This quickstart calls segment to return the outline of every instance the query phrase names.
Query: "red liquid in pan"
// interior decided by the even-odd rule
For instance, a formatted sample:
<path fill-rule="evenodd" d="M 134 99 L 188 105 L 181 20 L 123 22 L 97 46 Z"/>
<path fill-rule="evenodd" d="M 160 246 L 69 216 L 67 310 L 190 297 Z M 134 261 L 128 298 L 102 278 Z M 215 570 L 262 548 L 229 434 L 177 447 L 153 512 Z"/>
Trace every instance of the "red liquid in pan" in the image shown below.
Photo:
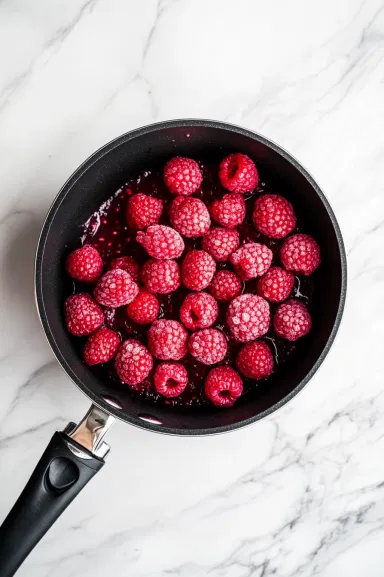
<path fill-rule="evenodd" d="M 162 199 L 164 206 L 163 213 L 159 224 L 170 225 L 168 217 L 168 208 L 174 197 L 166 190 L 161 172 L 144 172 L 135 180 L 130 181 L 106 201 L 89 219 L 85 224 L 81 242 L 91 244 L 100 252 L 106 269 L 112 260 L 120 256 L 131 255 L 141 266 L 148 258 L 146 251 L 135 240 L 136 234 L 128 229 L 125 216 L 128 198 L 133 194 L 140 192 Z M 93 368 L 105 379 L 106 388 L 128 387 L 134 395 L 139 395 L 153 402 L 169 404 L 175 406 L 195 406 L 209 403 L 204 395 L 204 380 L 211 367 L 198 362 L 189 353 L 181 361 L 188 371 L 189 383 L 186 389 L 179 397 L 171 399 L 164 398 L 157 393 L 152 384 L 152 374 L 135 390 L 120 381 L 114 370 L 113 362 Z M 261 182 L 256 192 L 246 196 L 247 214 L 242 226 L 237 227 L 240 235 L 240 242 L 256 241 L 267 245 L 273 252 L 272 266 L 280 266 L 279 251 L 284 239 L 276 241 L 262 235 L 255 230 L 251 217 L 255 199 L 262 193 L 285 194 L 269 186 L 267 182 Z M 128 319 L 125 314 L 125 307 L 117 309 L 105 309 L 106 325 L 120 333 L 122 339 L 135 338 L 146 344 L 146 333 L 149 327 L 137 325 Z M 192 196 L 200 198 L 208 205 L 215 199 L 228 192 L 222 188 L 217 175 L 218 169 L 217 165 L 203 164 L 202 169 L 204 177 L 201 190 Z M 182 287 L 175 292 L 168 295 L 156 295 L 161 305 L 159 318 L 179 320 L 179 310 L 185 296 L 189 292 Z M 276 373 L 296 347 L 295 344 L 275 336 L 272 326 L 263 338 L 269 345 L 274 355 Z M 220 312 L 217 320 L 213 327 L 224 331 L 228 341 L 228 353 L 222 364 L 228 364 L 236 368 L 235 359 L 238 351 L 242 344 L 235 342 L 225 324 L 225 313 L 228 304 L 219 305 Z M 313 290 L 313 280 L 301 277 L 296 279 L 292 296 L 301 299 L 310 309 Z M 243 377 L 244 389 L 243 395 L 268 386 L 268 378 L 258 383 Z M 201 238 L 185 240 L 186 250 L 201 248 Z M 244 292 L 256 292 L 257 278 L 244 282 Z M 89 286 L 76 284 L 75 292 L 92 290 Z M 231 267 L 230 263 L 217 263 L 217 270 Z M 272 319 L 278 304 L 270 303 Z M 77 339 L 83 347 L 85 341 Z M 154 366 L 160 362 L 154 359 Z M 296 232 L 301 231 L 298 225 Z"/>

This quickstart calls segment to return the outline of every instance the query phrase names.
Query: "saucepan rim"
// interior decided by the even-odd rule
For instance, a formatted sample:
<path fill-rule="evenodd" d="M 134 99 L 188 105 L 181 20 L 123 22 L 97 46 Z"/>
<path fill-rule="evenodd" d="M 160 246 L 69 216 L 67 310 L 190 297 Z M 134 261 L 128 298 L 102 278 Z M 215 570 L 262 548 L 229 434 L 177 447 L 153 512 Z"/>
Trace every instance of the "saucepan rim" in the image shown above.
<path fill-rule="evenodd" d="M 70 378 L 85 395 L 97 406 L 118 419 L 137 427 L 159 433 L 186 436 L 200 436 L 217 434 L 234 430 L 245 427 L 274 413 L 295 397 L 305 386 L 315 374 L 329 352 L 339 328 L 345 304 L 347 281 L 347 265 L 345 248 L 340 228 L 329 202 L 318 184 L 300 162 L 279 145 L 267 138 L 255 132 L 236 125 L 220 121 L 200 119 L 177 119 L 150 124 L 130 131 L 120 136 L 101 147 L 79 166 L 62 187 L 51 205 L 44 222 L 38 243 L 35 264 L 35 292 L 37 309 L 45 335 L 53 352 L 61 366 Z M 278 153 L 296 168 L 307 180 L 321 200 L 326 210 L 335 232 L 340 255 L 341 269 L 341 286 L 339 304 L 332 330 L 326 343 L 318 359 L 311 369 L 292 391 L 277 403 L 260 413 L 249 418 L 229 425 L 211 428 L 191 429 L 174 428 L 149 422 L 124 413 L 119 409 L 112 406 L 87 388 L 64 357 L 56 341 L 54 333 L 49 324 L 45 310 L 43 294 L 43 259 L 47 238 L 54 218 L 62 202 L 76 181 L 101 158 L 118 147 L 124 142 L 149 133 L 168 128 L 195 127 L 200 127 L 229 130 L 261 143 Z"/>

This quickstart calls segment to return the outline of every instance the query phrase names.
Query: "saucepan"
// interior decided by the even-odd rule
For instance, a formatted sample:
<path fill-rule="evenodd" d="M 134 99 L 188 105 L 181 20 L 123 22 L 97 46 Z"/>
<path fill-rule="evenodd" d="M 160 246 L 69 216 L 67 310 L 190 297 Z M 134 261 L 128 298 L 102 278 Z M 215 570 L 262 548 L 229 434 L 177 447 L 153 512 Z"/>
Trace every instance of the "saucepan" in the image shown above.
<path fill-rule="evenodd" d="M 154 432 L 176 435 L 208 435 L 236 430 L 266 417 L 291 400 L 309 381 L 324 360 L 336 335 L 343 312 L 346 290 L 346 257 L 341 233 L 334 214 L 323 192 L 301 164 L 283 149 L 264 137 L 243 128 L 220 122 L 201 120 L 176 120 L 147 126 L 130 132 L 105 145 L 80 166 L 65 184 L 52 204 L 43 227 L 37 251 L 35 284 L 37 307 L 46 336 L 57 359 L 69 377 L 91 401 L 91 407 L 81 423 L 69 423 L 64 431 L 55 433 L 20 497 L 0 529 L 0 577 L 11 577 L 36 544 L 75 497 L 103 466 L 109 448 L 104 439 L 105 434 L 116 419 Z M 174 155 L 203 158 L 220 153 L 221 157 L 233 151 L 245 153 L 253 158 L 264 175 L 269 175 L 303 217 L 321 249 L 322 263 L 317 272 L 312 314 L 313 328 L 307 337 L 299 342 L 293 355 L 267 387 L 239 399 L 234 406 L 226 410 L 205 406 L 193 410 L 173 407 L 165 404 L 152 404 L 130 393 L 128 386 L 111 388 L 105 381 L 101 373 L 85 365 L 66 329 L 62 311 L 66 296 L 63 260 L 71 247 L 77 245 L 82 225 L 110 194 L 137 173 L 155 165 L 162 165 Z"/>

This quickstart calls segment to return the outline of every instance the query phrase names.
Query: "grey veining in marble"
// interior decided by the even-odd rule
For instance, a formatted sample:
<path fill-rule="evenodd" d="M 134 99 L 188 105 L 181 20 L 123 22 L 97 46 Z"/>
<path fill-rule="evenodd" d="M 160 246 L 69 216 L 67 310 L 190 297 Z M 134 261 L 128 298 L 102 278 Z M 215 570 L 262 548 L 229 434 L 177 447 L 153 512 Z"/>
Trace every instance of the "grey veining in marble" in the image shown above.
<path fill-rule="evenodd" d="M 184 439 L 160 436 L 118 424 L 107 439 L 113 447 L 107 465 L 56 524 L 18 573 L 22 577 L 169 577 L 340 577 L 383 577 L 384 506 L 384 129 L 384 0 L 324 0 L 320 2 L 272 0 L 193 0 L 71 0 L 0 0 L 0 323 L 0 520 L 6 515 L 54 430 L 83 415 L 89 404 L 58 366 L 45 341 L 34 309 L 33 288 L 34 251 L 45 212 L 66 178 L 92 151 L 125 131 L 158 120 L 181 117 L 200 117 L 228 120 L 267 135 L 299 158 L 326 192 L 342 227 L 349 259 L 349 290 L 342 328 L 324 365 L 298 398 L 275 415 L 242 431 L 211 438 Z"/>

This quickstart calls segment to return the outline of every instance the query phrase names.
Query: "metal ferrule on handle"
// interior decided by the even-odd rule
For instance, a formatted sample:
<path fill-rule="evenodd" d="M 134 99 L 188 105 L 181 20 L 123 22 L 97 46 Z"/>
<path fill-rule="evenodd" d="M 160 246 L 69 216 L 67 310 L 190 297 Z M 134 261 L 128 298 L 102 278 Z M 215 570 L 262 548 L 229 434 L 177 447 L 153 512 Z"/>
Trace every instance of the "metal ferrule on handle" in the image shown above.
<path fill-rule="evenodd" d="M 78 426 L 70 422 L 63 432 L 56 432 L 51 440 L 18 500 L 0 528 L 0 577 L 12 577 L 31 551 L 61 514 L 84 487 L 104 465 L 104 460 L 109 451 L 109 446 L 102 440 L 116 419 L 97 407 L 93 405 Z"/>

